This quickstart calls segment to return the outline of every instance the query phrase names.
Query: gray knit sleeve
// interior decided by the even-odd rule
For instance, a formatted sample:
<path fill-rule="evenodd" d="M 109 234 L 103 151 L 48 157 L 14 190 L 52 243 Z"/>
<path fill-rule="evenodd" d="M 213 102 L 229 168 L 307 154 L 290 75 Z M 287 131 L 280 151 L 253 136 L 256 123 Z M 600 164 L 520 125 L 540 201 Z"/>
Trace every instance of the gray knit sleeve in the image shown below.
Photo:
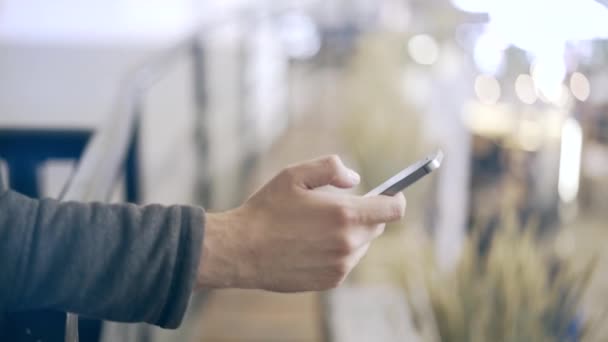
<path fill-rule="evenodd" d="M 123 322 L 144 322 L 167 328 L 176 328 L 183 318 L 195 280 L 200 257 L 204 226 L 204 212 L 201 208 L 186 206 L 175 206 L 114 204 L 63 202 L 51 199 L 35 200 L 11 191 L 5 191 L 0 194 L 0 308 L 5 311 L 15 311 L 41 309 L 54 309 L 71 312 L 93 318 Z"/>

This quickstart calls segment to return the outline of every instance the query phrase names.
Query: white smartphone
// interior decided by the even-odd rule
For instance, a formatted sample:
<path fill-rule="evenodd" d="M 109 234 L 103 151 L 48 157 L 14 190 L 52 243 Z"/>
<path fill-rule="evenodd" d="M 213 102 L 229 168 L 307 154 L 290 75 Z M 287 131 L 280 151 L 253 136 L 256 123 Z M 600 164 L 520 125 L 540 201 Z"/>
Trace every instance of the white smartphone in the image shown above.
<path fill-rule="evenodd" d="M 440 167 L 443 159 L 443 154 L 441 150 L 438 150 L 437 152 L 415 163 L 404 169 L 383 183 L 363 196 L 371 196 L 380 195 L 393 196 Z"/>

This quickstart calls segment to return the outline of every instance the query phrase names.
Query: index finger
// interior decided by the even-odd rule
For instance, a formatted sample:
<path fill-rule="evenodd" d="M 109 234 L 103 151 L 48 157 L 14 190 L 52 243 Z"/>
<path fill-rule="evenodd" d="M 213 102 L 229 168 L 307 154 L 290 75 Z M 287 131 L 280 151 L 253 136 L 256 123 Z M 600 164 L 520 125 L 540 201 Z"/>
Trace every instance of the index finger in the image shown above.
<path fill-rule="evenodd" d="M 401 192 L 393 196 L 384 196 L 384 195 L 364 197 L 357 197 L 353 199 L 353 201 L 360 223 L 372 225 L 397 221 L 401 219 L 405 214 L 406 202 L 405 196 Z"/>

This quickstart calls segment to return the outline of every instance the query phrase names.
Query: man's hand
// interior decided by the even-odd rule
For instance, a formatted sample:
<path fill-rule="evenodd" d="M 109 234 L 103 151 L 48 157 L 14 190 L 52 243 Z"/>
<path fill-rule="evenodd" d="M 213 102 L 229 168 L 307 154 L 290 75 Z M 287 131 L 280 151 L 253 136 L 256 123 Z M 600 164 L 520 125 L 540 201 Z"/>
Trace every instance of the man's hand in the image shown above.
<path fill-rule="evenodd" d="M 329 185 L 341 188 L 351 188 L 359 183 L 359 176 L 353 171 L 346 168 L 338 157 L 330 156 L 286 168 L 256 193 L 241 207 L 227 212 L 207 215 L 206 231 L 198 279 L 198 287 L 215 288 L 230 287 L 262 289 L 283 292 L 310 291 L 329 289 L 339 285 L 363 256 L 374 239 L 383 233 L 384 223 L 401 219 L 405 210 L 405 197 L 401 194 L 391 197 L 384 196 L 364 197 L 339 193 L 315 191 L 318 187 Z"/>

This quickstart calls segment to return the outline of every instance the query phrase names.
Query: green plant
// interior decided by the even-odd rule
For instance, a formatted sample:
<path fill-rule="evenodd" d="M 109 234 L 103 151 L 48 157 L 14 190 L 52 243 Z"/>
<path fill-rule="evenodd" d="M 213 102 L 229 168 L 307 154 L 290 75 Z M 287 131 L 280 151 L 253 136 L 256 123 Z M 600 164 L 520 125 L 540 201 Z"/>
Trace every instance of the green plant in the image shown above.
<path fill-rule="evenodd" d="M 582 319 L 581 304 L 596 262 L 587 263 L 581 270 L 569 260 L 558 258 L 549 246 L 541 244 L 531 227 L 520 228 L 516 223 L 506 224 L 492 234 L 489 247 L 483 252 L 479 252 L 483 234 L 474 234 L 466 242 L 460 259 L 455 268 L 448 272 L 441 272 L 435 268 L 429 269 L 424 281 L 425 287 L 409 294 L 418 296 L 423 292 L 429 308 L 414 308 L 418 315 L 419 325 L 431 326 L 434 331 L 429 338 L 442 341 L 472 342 L 495 341 L 513 342 L 542 341 L 570 341 L 591 340 L 593 326 L 590 319 Z M 409 279 L 408 287 L 415 290 Z"/>

